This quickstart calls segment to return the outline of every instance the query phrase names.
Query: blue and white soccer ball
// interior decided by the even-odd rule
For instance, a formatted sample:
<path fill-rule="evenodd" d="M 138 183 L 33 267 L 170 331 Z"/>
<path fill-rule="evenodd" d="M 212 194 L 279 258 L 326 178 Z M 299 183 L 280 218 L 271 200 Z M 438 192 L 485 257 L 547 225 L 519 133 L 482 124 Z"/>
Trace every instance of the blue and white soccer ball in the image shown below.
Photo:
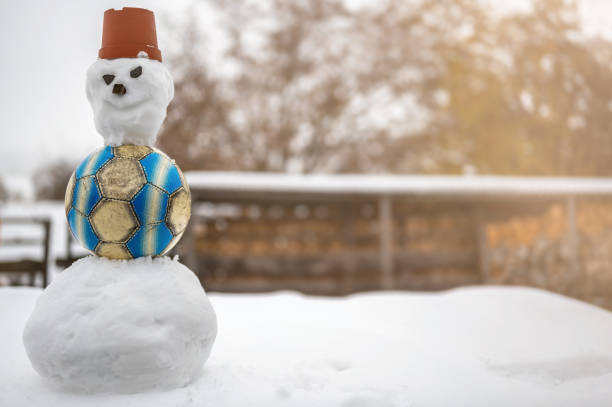
<path fill-rule="evenodd" d="M 169 157 L 159 150 L 148 146 L 123 145 L 119 146 L 107 146 L 91 154 L 83 160 L 72 175 L 67 188 L 65 200 L 66 213 L 71 231 L 78 241 L 88 250 L 97 255 L 113 259 L 128 259 L 147 256 L 160 256 L 169 251 L 178 241 L 186 228 L 191 212 L 191 198 L 189 188 L 180 169 Z"/>

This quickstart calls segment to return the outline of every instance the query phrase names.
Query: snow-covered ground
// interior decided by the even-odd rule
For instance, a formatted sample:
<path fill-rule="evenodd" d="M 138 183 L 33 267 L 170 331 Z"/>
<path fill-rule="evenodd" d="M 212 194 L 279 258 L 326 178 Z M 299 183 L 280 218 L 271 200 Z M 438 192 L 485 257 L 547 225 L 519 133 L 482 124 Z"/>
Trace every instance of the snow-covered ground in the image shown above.
<path fill-rule="evenodd" d="M 0 406 L 72 407 L 103 406 L 377 406 L 612 406 L 612 314 L 601 309 L 553 294 L 533 289 L 483 287 L 460 289 L 437 294 L 403 293 L 361 294 L 342 299 L 307 297 L 292 293 L 265 295 L 211 294 L 210 298 L 218 317 L 218 336 L 210 358 L 198 380 L 187 387 L 167 392 L 129 395 L 90 395 L 61 392 L 46 384 L 31 368 L 21 341 L 22 328 L 40 292 L 36 289 L 0 288 Z"/>

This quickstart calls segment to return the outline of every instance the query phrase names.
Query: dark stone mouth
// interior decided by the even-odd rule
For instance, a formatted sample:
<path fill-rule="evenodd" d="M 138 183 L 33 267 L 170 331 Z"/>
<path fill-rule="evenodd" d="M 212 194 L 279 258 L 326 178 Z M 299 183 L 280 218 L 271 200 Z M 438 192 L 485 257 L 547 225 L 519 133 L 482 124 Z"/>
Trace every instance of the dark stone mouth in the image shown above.
<path fill-rule="evenodd" d="M 127 90 L 123 84 L 115 84 L 113 87 L 112 93 L 121 96 L 125 94 L 126 94 Z"/>

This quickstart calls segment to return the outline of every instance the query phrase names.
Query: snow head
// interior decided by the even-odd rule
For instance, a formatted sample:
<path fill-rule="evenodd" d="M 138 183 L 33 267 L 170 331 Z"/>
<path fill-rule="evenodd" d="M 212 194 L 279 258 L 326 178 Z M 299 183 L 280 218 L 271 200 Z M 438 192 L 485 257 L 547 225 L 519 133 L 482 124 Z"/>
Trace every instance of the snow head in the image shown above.
<path fill-rule="evenodd" d="M 165 66 L 157 60 L 142 57 L 135 58 L 99 59 L 91 65 L 87 72 L 86 94 L 93 110 L 96 129 L 103 137 L 106 145 L 112 145 L 133 144 L 154 146 L 158 132 L 165 117 L 167 107 L 174 95 L 174 86 L 172 78 Z"/>

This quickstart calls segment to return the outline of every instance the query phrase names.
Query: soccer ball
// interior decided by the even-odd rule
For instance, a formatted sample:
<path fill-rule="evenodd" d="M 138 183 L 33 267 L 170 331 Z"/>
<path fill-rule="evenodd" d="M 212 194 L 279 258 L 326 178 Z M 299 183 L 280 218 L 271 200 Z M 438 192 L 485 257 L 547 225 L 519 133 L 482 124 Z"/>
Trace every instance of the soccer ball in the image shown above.
<path fill-rule="evenodd" d="M 180 239 L 187 225 L 191 211 L 191 198 L 189 188 L 180 169 L 170 158 L 161 151 L 152 147 L 137 145 L 107 146 L 89 155 L 76 169 L 69 181 L 65 198 L 66 214 L 71 231 L 77 240 L 88 250 L 97 255 L 113 259 L 128 259 L 147 256 L 159 256 L 168 252 Z"/>

